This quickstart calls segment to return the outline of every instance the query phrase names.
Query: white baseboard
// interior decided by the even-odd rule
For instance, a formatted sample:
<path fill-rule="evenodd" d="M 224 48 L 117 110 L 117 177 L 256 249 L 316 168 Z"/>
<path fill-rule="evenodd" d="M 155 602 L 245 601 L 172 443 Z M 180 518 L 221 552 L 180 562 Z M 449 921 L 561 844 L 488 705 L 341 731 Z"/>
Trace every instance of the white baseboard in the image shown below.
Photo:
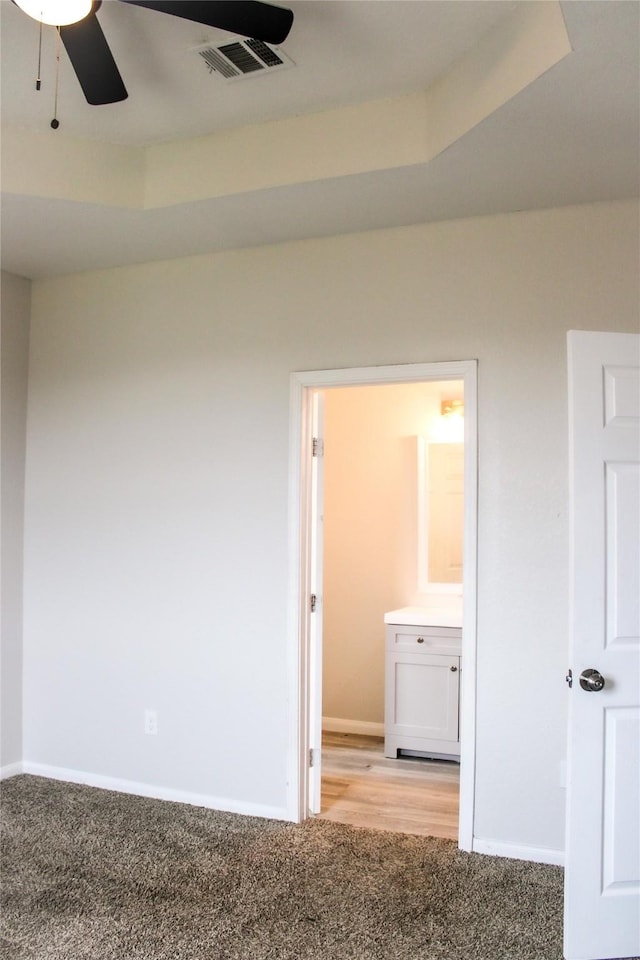
<path fill-rule="evenodd" d="M 0 767 L 0 781 L 22 774 L 27 774 L 51 779 L 80 784 L 127 794 L 185 804 L 244 815 L 289 821 L 293 819 L 288 809 L 184 791 L 81 771 L 25 761 L 13 763 Z M 474 838 L 472 842 L 472 851 L 480 854 L 552 865 L 564 866 L 564 851 L 505 842 Z M 381 736 L 384 726 L 373 722 L 323 718 L 323 728 L 329 731 Z"/>
<path fill-rule="evenodd" d="M 190 792 L 134 781 L 27 761 L 22 763 L 20 772 L 49 779 L 64 781 L 132 795 L 191 805 L 216 810 L 269 819 L 290 820 L 287 809 L 283 807 L 276 807 Z"/>
<path fill-rule="evenodd" d="M 0 781 L 19 775 L 23 773 L 23 765 L 21 761 L 19 761 L 0 767 Z"/>
<path fill-rule="evenodd" d="M 472 844 L 472 851 L 491 856 L 502 857 L 551 865 L 564 866 L 564 851 L 560 850 L 508 843 L 474 838 Z"/>
<path fill-rule="evenodd" d="M 328 732 L 347 733 L 380 737 L 384 736 L 384 723 L 327 717 L 322 717 L 322 730 Z"/>

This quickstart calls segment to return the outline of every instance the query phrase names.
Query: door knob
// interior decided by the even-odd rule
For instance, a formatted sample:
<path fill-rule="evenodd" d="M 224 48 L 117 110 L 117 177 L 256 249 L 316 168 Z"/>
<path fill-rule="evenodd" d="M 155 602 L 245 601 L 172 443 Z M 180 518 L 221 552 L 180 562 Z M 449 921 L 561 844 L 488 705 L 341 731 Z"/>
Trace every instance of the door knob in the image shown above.
<path fill-rule="evenodd" d="M 582 689 L 588 692 L 599 692 L 605 687 L 605 679 L 598 671 L 592 668 L 588 668 L 583 671 L 579 678 L 580 685 Z"/>

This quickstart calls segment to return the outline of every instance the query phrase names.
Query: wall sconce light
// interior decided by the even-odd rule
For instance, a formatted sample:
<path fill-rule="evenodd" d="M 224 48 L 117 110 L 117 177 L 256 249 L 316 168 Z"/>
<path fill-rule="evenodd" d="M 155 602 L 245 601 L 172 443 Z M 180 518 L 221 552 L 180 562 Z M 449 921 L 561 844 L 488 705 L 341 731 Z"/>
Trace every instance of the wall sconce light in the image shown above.
<path fill-rule="evenodd" d="M 451 415 L 462 417 L 464 416 L 464 401 L 460 399 L 441 400 L 441 415 L 444 416 L 453 416 Z"/>

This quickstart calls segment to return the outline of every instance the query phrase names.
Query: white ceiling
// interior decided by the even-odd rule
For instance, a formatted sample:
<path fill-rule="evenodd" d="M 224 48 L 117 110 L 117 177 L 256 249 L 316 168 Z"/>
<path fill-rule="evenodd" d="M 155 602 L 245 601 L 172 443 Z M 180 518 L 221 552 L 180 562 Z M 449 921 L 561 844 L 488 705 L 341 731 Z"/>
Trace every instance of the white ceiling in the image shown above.
<path fill-rule="evenodd" d="M 61 60 L 59 105 L 60 131 L 70 136 L 137 145 L 204 135 L 220 129 L 324 110 L 340 105 L 401 95 L 427 88 L 434 78 L 515 6 L 515 2 L 466 0 L 443 2 L 404 0 L 307 0 L 279 4 L 294 10 L 294 25 L 282 48 L 296 65 L 294 69 L 228 83 L 209 72 L 201 58 L 189 51 L 207 41 L 228 39 L 230 34 L 160 13 L 111 0 L 104 0 L 98 17 L 130 96 L 122 103 L 93 107 L 86 104 L 64 51 Z M 2 55 L 2 122 L 46 130 L 53 115 L 55 64 L 55 28 L 44 31 L 42 75 L 44 88 L 38 93 L 34 85 L 38 48 L 38 24 L 22 13 L 10 0 L 0 0 Z"/>
<path fill-rule="evenodd" d="M 570 0 L 561 5 L 573 51 L 427 163 L 287 184 L 150 210 L 136 210 L 41 196 L 35 190 L 2 194 L 2 265 L 13 272 L 36 277 L 245 246 L 459 217 L 637 196 L 639 191 L 640 101 L 640 4 L 634 0 Z M 211 75 L 189 48 L 226 35 L 148 10 L 106 0 L 98 15 L 130 94 L 125 103 L 96 107 L 86 105 L 63 51 L 59 100 L 60 130 L 51 131 L 54 65 L 50 42 L 43 57 L 43 90 L 34 91 L 38 27 L 8 0 L 0 0 L 3 127 L 37 131 L 49 137 L 83 138 L 138 147 L 216 133 L 228 129 L 426 90 L 439 75 L 514 12 L 519 3 L 487 0 L 299 0 L 290 4 L 296 19 L 283 48 L 296 65 L 293 69 L 227 83 Z M 45 174 L 47 157 L 39 159 Z"/>

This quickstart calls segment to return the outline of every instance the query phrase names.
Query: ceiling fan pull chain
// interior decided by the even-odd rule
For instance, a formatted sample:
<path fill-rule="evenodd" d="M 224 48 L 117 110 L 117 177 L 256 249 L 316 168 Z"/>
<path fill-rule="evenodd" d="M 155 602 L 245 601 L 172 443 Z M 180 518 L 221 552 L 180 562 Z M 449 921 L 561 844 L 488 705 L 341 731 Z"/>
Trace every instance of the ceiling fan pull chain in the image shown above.
<path fill-rule="evenodd" d="M 39 35 L 38 58 L 38 62 L 36 84 L 36 89 L 38 92 L 41 88 L 41 64 L 42 42 L 42 29 L 43 25 L 41 21 L 39 24 Z"/>
<path fill-rule="evenodd" d="M 59 25 L 56 29 L 57 38 L 56 41 L 56 69 L 55 82 L 54 105 L 54 117 L 51 122 L 51 126 L 54 130 L 58 128 L 60 124 L 57 118 L 58 92 L 59 84 L 60 53 L 61 39 L 60 28 Z"/>

